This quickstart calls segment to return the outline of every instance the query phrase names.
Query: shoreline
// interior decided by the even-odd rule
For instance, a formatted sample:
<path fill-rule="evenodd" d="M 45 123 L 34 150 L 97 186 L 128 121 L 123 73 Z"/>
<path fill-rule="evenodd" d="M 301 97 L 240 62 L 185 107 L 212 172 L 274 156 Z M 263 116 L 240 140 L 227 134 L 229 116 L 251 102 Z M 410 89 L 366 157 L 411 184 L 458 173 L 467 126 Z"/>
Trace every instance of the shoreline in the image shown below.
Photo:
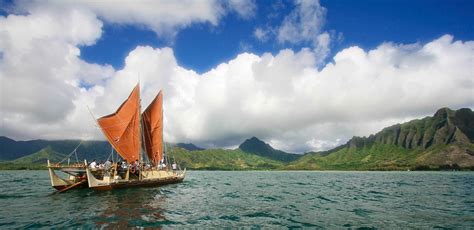
<path fill-rule="evenodd" d="M 463 168 L 449 169 L 445 168 L 415 169 L 364 169 L 365 170 L 359 169 L 299 169 L 214 169 L 202 168 L 200 169 L 188 168 L 187 171 L 235 171 L 246 172 L 246 171 L 250 172 L 254 171 L 255 172 L 451 172 L 455 171 L 472 172 L 474 171 L 474 169 L 470 168 Z M 27 167 L 0 167 L 0 171 L 31 171 L 36 170 L 34 171 L 42 170 L 46 171 L 48 167 L 32 167 L 31 168 Z"/>

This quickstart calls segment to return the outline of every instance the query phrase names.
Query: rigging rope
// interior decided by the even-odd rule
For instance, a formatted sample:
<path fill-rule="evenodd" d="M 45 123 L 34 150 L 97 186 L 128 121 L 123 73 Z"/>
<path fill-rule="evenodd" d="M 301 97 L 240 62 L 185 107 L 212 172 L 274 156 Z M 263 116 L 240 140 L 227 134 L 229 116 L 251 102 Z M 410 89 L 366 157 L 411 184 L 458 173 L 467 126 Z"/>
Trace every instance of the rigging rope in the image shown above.
<path fill-rule="evenodd" d="M 108 161 L 111 157 L 113 162 L 113 156 L 114 150 L 113 152 L 113 147 L 111 147 L 111 152 L 108 157 L 107 160 Z"/>
<path fill-rule="evenodd" d="M 65 161 L 66 159 L 70 158 L 70 157 L 73 153 L 76 154 L 76 158 L 77 162 L 79 162 L 77 158 L 77 154 L 76 151 L 83 142 L 82 139 L 80 142 L 72 152 L 67 155 L 66 156 L 66 157 L 62 159 L 59 163 L 61 163 Z"/>

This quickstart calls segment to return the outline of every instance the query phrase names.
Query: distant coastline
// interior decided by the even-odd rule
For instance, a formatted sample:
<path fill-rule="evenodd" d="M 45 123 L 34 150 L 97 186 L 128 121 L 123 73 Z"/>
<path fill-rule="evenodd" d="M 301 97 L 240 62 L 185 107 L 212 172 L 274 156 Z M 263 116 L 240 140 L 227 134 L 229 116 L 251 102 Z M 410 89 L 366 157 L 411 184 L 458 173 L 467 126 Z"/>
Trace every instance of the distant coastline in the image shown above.
<path fill-rule="evenodd" d="M 328 171 L 332 172 L 337 171 L 348 171 L 346 172 L 355 171 L 365 172 L 372 171 L 392 171 L 396 172 L 411 171 L 474 171 L 474 168 L 462 168 L 456 165 L 444 165 L 446 166 L 435 167 L 426 167 L 424 166 L 412 168 L 385 168 L 363 169 L 332 169 L 324 169 L 320 170 L 312 169 L 299 169 L 277 168 L 272 169 L 264 168 L 255 168 L 247 169 L 237 168 L 233 169 L 225 168 L 187 168 L 188 170 L 195 171 L 279 171 L 283 172 L 298 171 L 308 172 L 309 171 Z M 13 170 L 47 170 L 46 164 L 12 164 L 8 162 L 0 162 L 0 171 Z"/>
<path fill-rule="evenodd" d="M 441 108 L 433 116 L 414 120 L 401 124 L 395 124 L 367 137 L 353 137 L 345 144 L 327 151 L 298 154 L 288 153 L 274 148 L 256 137 L 252 137 L 246 140 L 236 149 L 204 149 L 191 144 L 169 144 L 172 154 L 182 167 L 191 170 L 215 170 L 236 171 L 259 170 L 274 170 L 285 171 L 289 170 L 308 171 L 438 171 L 446 170 L 467 171 L 474 171 L 474 112 L 467 108 L 456 110 Z M 27 170 L 46 169 L 46 159 L 56 162 L 67 162 L 68 157 L 71 163 L 77 159 L 91 159 L 105 160 L 110 153 L 111 147 L 106 141 L 50 140 L 15 141 L 7 137 L 0 137 L 0 170 Z M 77 156 L 71 157 L 70 152 L 77 147 Z"/>

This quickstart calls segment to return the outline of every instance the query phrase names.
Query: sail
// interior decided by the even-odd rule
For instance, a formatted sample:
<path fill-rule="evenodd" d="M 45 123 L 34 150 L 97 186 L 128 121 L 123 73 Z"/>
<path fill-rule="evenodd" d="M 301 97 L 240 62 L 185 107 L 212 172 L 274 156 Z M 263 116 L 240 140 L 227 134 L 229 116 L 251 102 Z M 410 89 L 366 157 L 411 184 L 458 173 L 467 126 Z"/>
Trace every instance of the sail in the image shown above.
<path fill-rule="evenodd" d="M 163 103 L 163 95 L 161 91 L 158 94 L 143 113 L 142 116 L 142 125 L 144 140 L 144 148 L 147 154 L 150 161 L 155 165 L 162 159 L 163 153 L 163 111 L 162 107 Z"/>
<path fill-rule="evenodd" d="M 140 105 L 139 85 L 137 84 L 127 99 L 122 104 L 115 113 L 99 118 L 98 123 L 109 142 L 115 149 L 128 163 L 139 159 L 140 145 L 139 109 Z"/>

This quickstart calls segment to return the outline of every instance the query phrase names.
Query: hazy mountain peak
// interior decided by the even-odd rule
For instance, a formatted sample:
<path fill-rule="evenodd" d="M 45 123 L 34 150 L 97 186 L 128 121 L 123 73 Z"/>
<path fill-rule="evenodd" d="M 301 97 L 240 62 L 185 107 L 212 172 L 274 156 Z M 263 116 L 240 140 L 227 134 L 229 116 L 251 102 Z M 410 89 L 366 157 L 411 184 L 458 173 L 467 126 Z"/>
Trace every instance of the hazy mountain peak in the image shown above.
<path fill-rule="evenodd" d="M 241 145 L 247 144 L 249 143 L 253 143 L 257 144 L 258 142 L 258 144 L 269 145 L 265 143 L 265 142 L 254 136 L 253 137 L 246 139 Z"/>
<path fill-rule="evenodd" d="M 190 151 L 197 151 L 204 150 L 206 149 L 197 146 L 192 143 L 177 143 L 176 146 L 184 149 Z"/>
<path fill-rule="evenodd" d="M 444 119 L 448 118 L 448 116 L 454 113 L 454 111 L 448 108 L 444 107 L 445 108 L 442 108 L 436 111 L 436 112 L 433 117 L 440 118 L 440 119 Z"/>
<path fill-rule="evenodd" d="M 296 159 L 301 156 L 296 154 L 287 153 L 283 151 L 275 149 L 268 144 L 264 142 L 256 137 L 252 137 L 250 138 L 245 140 L 239 147 L 242 151 L 249 153 L 255 154 L 261 156 L 276 160 L 288 162 Z"/>

